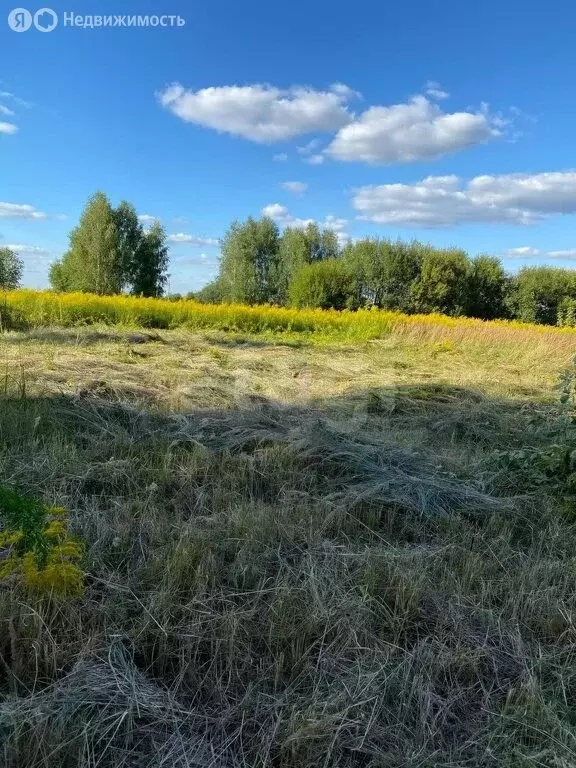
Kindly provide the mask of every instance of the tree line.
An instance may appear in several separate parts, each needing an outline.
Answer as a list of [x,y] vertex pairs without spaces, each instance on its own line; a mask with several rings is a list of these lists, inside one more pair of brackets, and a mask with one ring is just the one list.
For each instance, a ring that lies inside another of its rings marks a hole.
[[[542,266],[522,268],[516,275],[507,274],[499,258],[485,254],[472,258],[461,248],[436,248],[424,243],[367,237],[341,246],[335,231],[310,223],[303,227],[287,227],[281,232],[272,218],[249,218],[244,222],[233,222],[222,239],[219,276],[202,290],[189,293],[186,297],[209,303],[229,302],[299,307],[350,309],[373,307],[410,313],[438,312],[454,316],[463,315],[485,319],[505,318],[545,324],[576,324],[576,274],[574,270]],[[77,227],[71,232],[69,250],[49,268],[52,290],[159,297],[164,296],[169,264],[166,234],[159,221],[144,229],[132,204],[124,200],[114,209],[106,195],[99,191],[88,201]],[[23,264],[15,253],[0,247],[0,287],[10,289],[19,285]],[[183,298],[176,294],[167,298]]]
[[287,227],[282,233],[271,219],[265,217],[232,224],[222,241],[220,267],[218,278],[192,297],[208,302],[270,303],[284,306],[347,309],[373,307],[410,313],[442,313],[454,316],[464,315],[484,319],[518,319],[528,322],[551,324],[572,324],[576,322],[576,270],[548,267],[524,267],[515,275],[507,274],[499,258],[487,254],[472,258],[460,248],[437,248],[414,240],[409,242],[367,237],[340,247],[336,233],[312,223],[304,227]]
[[281,235],[274,221],[265,217],[259,220],[249,219],[243,224],[233,223],[222,241],[220,271],[217,280],[197,294],[199,299],[248,303],[269,303],[299,307],[347,309],[374,307],[411,313],[441,312],[454,315],[469,315],[488,319],[508,315],[509,280],[498,258],[481,255],[471,260],[462,249],[439,249],[416,241],[408,242],[366,238],[340,247],[336,233],[312,223],[304,227],[287,227]]

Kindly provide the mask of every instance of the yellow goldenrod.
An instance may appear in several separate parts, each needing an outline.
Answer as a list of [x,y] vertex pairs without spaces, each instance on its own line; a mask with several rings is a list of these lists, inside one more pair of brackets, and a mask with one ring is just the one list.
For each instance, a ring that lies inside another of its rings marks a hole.
[[406,315],[399,312],[375,309],[348,310],[294,309],[262,305],[252,306],[233,304],[209,305],[190,300],[169,301],[162,299],[132,297],[123,295],[103,296],[80,293],[55,293],[48,291],[18,290],[6,293],[5,303],[25,325],[34,327],[51,326],[82,326],[95,323],[168,329],[180,327],[195,329],[213,328],[227,331],[251,333],[284,332],[321,334],[325,337],[360,341],[382,337],[394,332],[413,332],[449,329],[457,334],[468,331],[480,336],[491,335],[503,329],[516,331],[520,334],[575,334],[576,327],[555,327],[523,323],[515,320],[500,320],[486,321],[470,318],[456,318],[438,314],[418,315]]
[[0,518],[6,527],[0,534],[0,547],[3,551],[4,559],[0,561],[0,579],[16,575],[28,589],[64,596],[79,594],[83,591],[83,573],[78,564],[84,550],[81,542],[69,535],[65,509],[47,506],[35,499],[24,496],[13,490],[0,486]]

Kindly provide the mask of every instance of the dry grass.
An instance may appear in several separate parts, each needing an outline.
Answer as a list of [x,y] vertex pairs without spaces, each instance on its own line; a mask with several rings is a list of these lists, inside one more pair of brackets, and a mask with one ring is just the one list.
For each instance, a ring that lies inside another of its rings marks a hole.
[[164,331],[145,343],[120,329],[42,330],[1,335],[0,478],[72,511],[75,530],[88,541],[86,596],[61,603],[33,598],[9,584],[0,590],[0,764],[9,768],[166,768],[171,767],[384,768],[573,766],[576,762],[574,646],[576,642],[576,529],[550,496],[526,490],[522,478],[499,467],[493,450],[546,440],[546,425],[554,414],[554,383],[576,348],[574,336],[555,334],[526,338],[513,332],[500,338],[429,337],[414,326],[359,345],[307,343],[303,338]]

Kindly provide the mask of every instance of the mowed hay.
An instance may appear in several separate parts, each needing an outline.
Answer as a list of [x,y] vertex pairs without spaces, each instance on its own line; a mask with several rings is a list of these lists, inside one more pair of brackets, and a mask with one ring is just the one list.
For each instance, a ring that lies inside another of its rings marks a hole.
[[571,351],[556,361],[548,346],[521,345],[512,360],[505,349],[459,341],[454,348],[396,334],[374,344],[295,347],[173,332],[134,346],[117,327],[95,339],[92,331],[7,334],[0,338],[6,373],[0,404],[0,478],[71,512],[74,532],[87,542],[85,596],[61,601],[33,597],[9,582],[0,589],[0,764],[8,768],[220,766],[344,767],[573,765],[576,731],[572,715],[576,534],[571,520],[544,491],[536,493],[494,460],[494,450],[546,442],[546,425],[556,417],[553,384]]

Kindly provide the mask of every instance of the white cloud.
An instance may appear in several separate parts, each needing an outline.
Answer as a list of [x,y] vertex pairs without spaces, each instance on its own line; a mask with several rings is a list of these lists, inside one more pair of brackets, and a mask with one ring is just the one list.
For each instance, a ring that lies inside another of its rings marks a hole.
[[[244,86],[214,86],[193,91],[176,82],[156,94],[161,105],[185,121],[264,144],[285,141],[310,133],[329,132],[334,136],[326,149],[321,149],[322,143],[317,137],[296,149],[308,164],[321,165],[327,156],[337,161],[376,164],[407,163],[432,159],[505,136],[514,138],[510,119],[490,112],[486,103],[476,110],[470,108],[457,112],[444,112],[438,102],[450,97],[438,82],[427,81],[423,94],[414,96],[405,103],[371,106],[358,116],[351,111],[350,103],[362,95],[343,83],[334,83],[325,91],[299,85],[284,89],[267,84],[256,84]],[[275,162],[287,162],[286,152],[272,156]]]
[[361,162],[376,164],[406,163],[436,158],[501,136],[502,132],[485,108],[477,112],[444,113],[438,105],[421,95],[413,97],[408,103],[386,106],[375,106],[368,109],[357,119],[341,128],[325,152],[334,159],[347,162]]
[[496,176],[483,175],[476,177],[465,183],[456,176],[431,176],[412,184],[388,184],[377,186],[366,186],[356,190],[353,197],[353,204],[360,219],[385,224],[399,224],[427,227],[448,227],[467,222],[530,224],[554,215],[576,213],[576,171],[533,174],[508,174]]
[[19,204],[4,202],[0,202],[0,218],[14,218],[35,220],[47,218],[47,214],[38,210],[32,206],[27,204]]
[[425,87],[425,91],[426,95],[439,100],[443,100],[449,98],[450,94],[442,88],[442,87],[438,82],[434,81],[428,81]]
[[336,217],[330,214],[325,218],[323,225],[324,227],[338,231],[343,231],[347,227],[348,221],[345,219]]
[[566,250],[560,250],[544,251],[542,254],[543,256],[556,259],[576,260],[576,249],[568,249]]
[[138,216],[138,220],[143,224],[150,224],[156,221],[158,221],[158,217],[152,216],[154,215],[145,214],[141,214],[139,215]]
[[507,250],[504,255],[512,257],[520,257],[537,256],[540,252],[539,250],[529,246],[525,246],[521,247],[512,248]]
[[305,192],[308,188],[308,184],[303,182],[297,181],[286,181],[288,182],[283,182],[280,186],[285,190],[289,192],[297,194],[301,194]]
[[14,116],[15,112],[7,107],[1,104],[0,105],[0,114],[7,116]]
[[528,258],[533,257],[566,260],[576,260],[576,249],[558,250],[542,250],[528,246],[522,246],[524,247],[511,248],[504,252],[504,256],[512,258]]
[[262,215],[273,219],[280,222],[285,220],[291,218],[287,207],[278,203],[273,203],[265,206],[262,210]]
[[10,92],[6,91],[0,91],[0,98],[7,98],[12,100],[19,105],[26,108],[30,108],[32,105],[28,102],[20,98],[14,94]]
[[18,127],[12,123],[4,122],[0,122],[0,134],[4,133],[5,134],[10,135],[15,133],[18,131]]
[[8,244],[3,246],[13,251],[18,254],[29,255],[35,255],[40,257],[48,255],[50,252],[46,249],[42,247],[38,246],[22,244]]
[[183,233],[168,234],[167,241],[173,243],[181,243],[190,245],[196,247],[218,246],[219,242],[218,239],[201,237]]
[[174,83],[157,95],[160,104],[185,121],[211,128],[259,143],[271,143],[288,140],[297,136],[312,132],[335,131],[348,123],[353,117],[346,105],[353,92],[340,83],[336,90],[320,91],[296,85],[285,90],[267,84],[257,84],[246,86],[226,86],[205,88],[197,91],[187,90],[179,83]]
[[346,100],[350,100],[354,98],[362,99],[362,94],[359,92],[352,89],[348,86],[339,82],[331,84],[330,89],[331,91]]
[[278,203],[272,203],[264,207],[261,212],[263,216],[267,216],[271,218],[283,227],[304,228],[311,224],[317,223],[320,228],[333,230],[336,234],[340,245],[344,245],[350,241],[350,238],[346,231],[348,223],[346,219],[336,217],[332,215],[327,215],[323,221],[317,221],[313,219],[300,219],[293,216],[287,207]]

